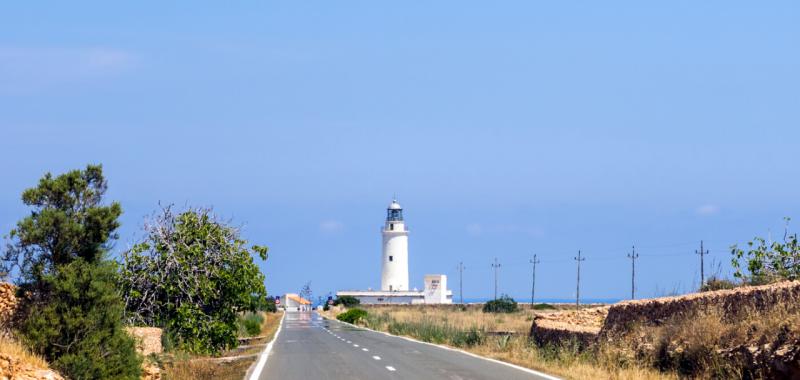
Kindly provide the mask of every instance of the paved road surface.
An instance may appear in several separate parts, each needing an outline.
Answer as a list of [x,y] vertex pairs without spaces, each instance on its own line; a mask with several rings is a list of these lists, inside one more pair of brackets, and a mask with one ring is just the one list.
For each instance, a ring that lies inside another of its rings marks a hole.
[[363,379],[436,379],[459,380],[497,379],[508,380],[541,380],[548,379],[522,370],[457,352],[353,327],[337,321],[324,320],[316,312],[287,312],[281,331],[278,335],[259,379],[315,380],[330,379],[340,380]]

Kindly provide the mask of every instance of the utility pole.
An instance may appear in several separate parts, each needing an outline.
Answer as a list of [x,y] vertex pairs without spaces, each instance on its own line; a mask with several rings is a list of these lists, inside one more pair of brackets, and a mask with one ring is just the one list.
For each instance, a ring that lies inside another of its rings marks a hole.
[[465,267],[462,262],[460,262],[457,268],[459,272],[459,284],[460,302],[463,306],[464,301],[463,300],[463,271]]
[[535,304],[535,286],[536,264],[541,262],[537,259],[537,255],[536,254],[532,257],[534,258],[530,260],[530,262],[533,266],[532,273],[532,283],[531,304],[531,309],[533,309]]
[[501,266],[502,265],[498,263],[497,257],[496,259],[495,257],[493,265],[492,263],[491,265],[494,270],[494,298],[496,301],[497,297],[498,279],[498,271]]
[[635,245],[632,248],[632,253],[627,255],[628,258],[631,258],[632,266],[632,272],[631,293],[631,300],[635,299],[635,263],[636,259],[640,256],[636,253],[635,249]]
[[704,240],[701,240],[700,245],[700,251],[695,251],[695,253],[700,255],[700,269],[701,281],[700,286],[701,290],[704,285],[704,255],[710,254],[708,250],[704,250],[703,241]]
[[581,252],[579,249],[578,254],[579,255],[573,259],[577,262],[577,278],[576,299],[576,311],[580,309],[579,308],[580,302],[579,304],[580,296],[580,263],[585,260],[585,256],[583,259],[581,256]]

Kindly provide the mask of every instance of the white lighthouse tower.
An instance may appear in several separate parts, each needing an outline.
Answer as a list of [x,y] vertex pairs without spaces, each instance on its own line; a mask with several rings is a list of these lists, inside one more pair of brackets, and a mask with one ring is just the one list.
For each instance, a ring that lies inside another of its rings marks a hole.
[[381,291],[407,291],[409,282],[408,267],[408,231],[405,226],[400,204],[394,199],[387,209],[387,216],[385,224],[382,230],[383,243],[382,250],[382,266]]

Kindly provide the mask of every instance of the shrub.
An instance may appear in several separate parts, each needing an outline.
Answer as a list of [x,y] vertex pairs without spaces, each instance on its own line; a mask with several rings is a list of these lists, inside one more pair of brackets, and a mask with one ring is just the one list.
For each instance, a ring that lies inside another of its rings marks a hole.
[[113,284],[115,270],[111,263],[100,265],[91,265],[80,259],[72,263],[60,267],[57,274],[45,276],[43,280],[53,291],[51,302],[32,305],[29,315],[22,323],[21,330],[24,341],[36,352],[42,354],[54,368],[73,379],[139,379],[141,359],[135,350],[135,341],[123,330],[122,317],[124,307]]
[[337,316],[338,320],[349,323],[354,324],[368,316],[368,312],[362,309],[354,308]]
[[120,272],[122,292],[127,306],[128,323],[162,327],[175,337],[176,347],[191,353],[217,353],[225,349],[237,346],[237,317],[240,312],[260,310],[263,306],[266,293],[263,275],[254,261],[253,256],[266,260],[267,247],[253,246],[249,248],[237,229],[218,219],[207,209],[191,209],[175,214],[168,206],[145,226],[146,238],[123,254],[123,264]]
[[712,291],[720,290],[733,289],[737,287],[736,283],[730,280],[716,277],[717,276],[712,276],[704,283],[700,290],[701,292]]
[[273,313],[277,312],[277,306],[275,302],[275,298],[274,296],[270,296],[265,298],[265,301],[262,308],[262,311]]
[[787,228],[782,242],[777,241],[768,243],[766,239],[758,237],[747,243],[747,249],[742,249],[735,245],[731,249],[732,258],[731,263],[735,271],[734,276],[754,285],[763,284],[784,280],[795,280],[800,279],[800,244],[797,234],[790,235],[788,231],[789,218],[786,218]]
[[341,297],[337,297],[334,301],[334,305],[336,306],[341,305],[347,308],[348,308],[360,305],[360,300],[352,296],[339,296]]
[[553,306],[549,304],[545,303],[541,303],[539,304],[535,304],[533,308],[535,310],[554,310],[557,309]]
[[254,313],[247,313],[241,316],[240,316],[238,321],[239,327],[239,336],[256,336],[261,333],[261,328],[264,318],[260,314]]
[[506,295],[504,295],[499,298],[488,302],[484,304],[483,311],[485,313],[512,313],[518,311],[518,305],[516,301],[512,298]]

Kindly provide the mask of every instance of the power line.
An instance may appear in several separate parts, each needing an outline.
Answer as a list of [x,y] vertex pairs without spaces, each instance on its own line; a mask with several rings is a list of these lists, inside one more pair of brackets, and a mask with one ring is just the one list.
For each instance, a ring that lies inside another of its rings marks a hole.
[[501,265],[495,256],[494,263],[492,264],[491,265],[494,270],[494,298],[496,301],[497,297],[498,279],[498,271],[501,266]]
[[633,246],[632,249],[632,253],[627,255],[627,257],[631,259],[632,270],[631,289],[631,300],[635,299],[635,261],[640,256],[636,253],[635,246]]
[[586,258],[581,258],[581,252],[579,249],[578,254],[579,255],[573,259],[577,262],[577,276],[576,297],[576,311],[579,310],[580,300],[580,264],[581,262],[586,260]]
[[703,244],[703,240],[701,240],[700,245],[700,251],[695,251],[695,253],[700,255],[700,274],[701,278],[700,287],[702,288],[705,283],[704,280],[704,256],[710,253],[709,252],[708,250],[704,250]]
[[537,259],[537,254],[534,254],[533,259],[530,260],[530,262],[533,266],[532,273],[532,278],[531,299],[531,309],[535,308],[534,307],[535,302],[535,289],[536,269],[536,264],[541,262]]
[[459,264],[457,268],[459,272],[459,284],[460,302],[463,306],[464,301],[463,300],[463,270],[466,269],[462,262],[459,262]]

